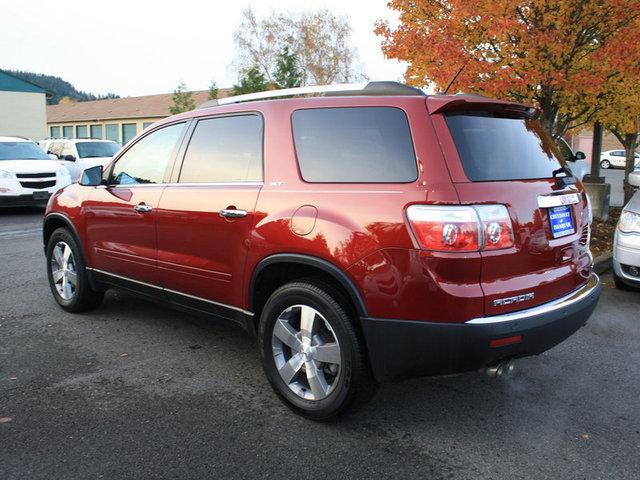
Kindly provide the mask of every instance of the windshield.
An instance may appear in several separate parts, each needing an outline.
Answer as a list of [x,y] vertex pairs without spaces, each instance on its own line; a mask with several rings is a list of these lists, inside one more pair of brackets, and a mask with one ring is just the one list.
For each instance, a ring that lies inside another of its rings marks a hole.
[[466,175],[472,181],[495,181],[552,178],[554,170],[561,168],[561,155],[557,147],[543,129],[537,120],[493,116],[485,112],[473,113],[466,112],[462,114],[448,114],[446,119]]
[[49,160],[49,158],[43,150],[34,143],[30,142],[0,142],[0,161],[5,160]]
[[77,142],[76,147],[80,158],[105,157],[112,157],[120,148],[118,144],[114,142]]

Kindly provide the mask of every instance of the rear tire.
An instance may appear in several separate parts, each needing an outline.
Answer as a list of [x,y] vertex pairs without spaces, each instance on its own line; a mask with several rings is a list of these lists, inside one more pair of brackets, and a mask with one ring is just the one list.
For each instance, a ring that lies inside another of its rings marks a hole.
[[607,160],[602,160],[600,163],[601,167],[604,169],[609,169],[611,166],[610,162]]
[[86,268],[86,264],[80,246],[69,230],[65,228],[57,228],[48,240],[46,251],[47,271],[50,288],[57,303],[64,309],[70,312],[82,312],[98,307],[102,301],[105,292],[92,291]]
[[313,280],[304,280],[284,285],[276,290],[267,301],[262,311],[259,327],[259,343],[264,371],[274,390],[289,407],[302,416],[317,421],[329,420],[348,411],[353,411],[370,400],[377,390],[377,384],[372,375],[363,339],[356,328],[340,295],[329,285],[317,283]]

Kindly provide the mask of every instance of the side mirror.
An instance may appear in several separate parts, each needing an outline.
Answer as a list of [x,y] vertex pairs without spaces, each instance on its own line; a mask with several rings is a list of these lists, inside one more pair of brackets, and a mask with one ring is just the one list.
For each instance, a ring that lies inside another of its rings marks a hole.
[[65,155],[63,158],[63,160],[67,161],[74,162],[76,161],[76,157],[72,155]]
[[102,184],[103,168],[100,164],[96,166],[92,167],[84,170],[80,180],[79,184],[83,186],[98,186]]
[[636,187],[640,187],[640,172],[631,172],[628,177],[628,183],[633,186]]
[[585,153],[581,151],[577,151],[574,156],[574,159],[577,160],[585,160],[586,158],[586,157]]
[[54,160],[58,160],[58,157],[56,155],[52,153],[48,153],[48,155],[49,159]]

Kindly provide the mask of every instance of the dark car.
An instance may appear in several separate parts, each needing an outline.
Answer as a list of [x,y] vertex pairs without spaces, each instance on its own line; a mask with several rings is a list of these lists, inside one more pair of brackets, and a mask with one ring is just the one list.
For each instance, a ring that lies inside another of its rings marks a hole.
[[52,198],[43,224],[50,287],[57,302],[68,311],[83,311],[99,306],[106,288],[117,287],[178,308],[233,320],[258,337],[264,369],[276,392],[296,411],[312,419],[327,419],[369,400],[380,382],[422,375],[441,375],[503,365],[514,358],[541,353],[567,338],[585,323],[599,299],[600,287],[589,250],[590,211],[582,186],[571,178],[557,149],[536,120],[535,108],[476,96],[425,96],[420,90],[391,82],[372,82],[364,87],[338,86],[306,88],[228,98],[158,122],[123,149],[108,167],[87,169],[80,184],[67,187]]

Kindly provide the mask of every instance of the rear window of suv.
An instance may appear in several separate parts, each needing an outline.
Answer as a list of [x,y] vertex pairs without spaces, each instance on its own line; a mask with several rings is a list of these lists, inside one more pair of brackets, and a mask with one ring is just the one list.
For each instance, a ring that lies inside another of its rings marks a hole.
[[390,107],[350,107],[346,108],[330,108],[308,109],[295,111],[292,118],[295,146],[301,173],[304,181],[319,183],[403,183],[415,181],[417,177],[417,168],[414,150],[408,122],[406,115],[401,109]]
[[559,151],[537,120],[492,116],[485,113],[473,114],[466,112],[462,114],[447,114],[446,120],[455,144],[466,175],[472,181],[490,181],[552,178],[554,169],[560,169]]

